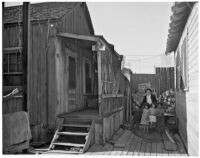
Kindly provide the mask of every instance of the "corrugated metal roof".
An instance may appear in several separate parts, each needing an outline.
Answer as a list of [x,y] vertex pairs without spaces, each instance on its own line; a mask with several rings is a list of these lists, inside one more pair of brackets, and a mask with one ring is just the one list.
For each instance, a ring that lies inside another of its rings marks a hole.
[[[45,3],[39,3],[31,4],[30,7],[30,17],[31,21],[36,20],[55,19],[60,18],[77,6],[81,4],[81,2],[49,2]],[[5,7],[3,15],[3,22],[6,23],[12,23],[21,22],[22,20],[22,6],[14,6],[12,7]]]
[[171,21],[169,25],[168,36],[166,50],[165,54],[171,53],[172,52],[176,50],[183,31],[186,23],[188,19],[190,13],[195,2],[175,2],[173,6],[172,7],[172,14],[170,18]]

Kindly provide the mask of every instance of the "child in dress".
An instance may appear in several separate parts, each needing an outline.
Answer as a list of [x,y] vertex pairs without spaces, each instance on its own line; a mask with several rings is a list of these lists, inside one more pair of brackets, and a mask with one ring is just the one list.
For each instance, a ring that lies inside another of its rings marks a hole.
[[152,103],[152,105],[150,109],[149,110],[149,116],[150,128],[155,127],[156,121],[156,114],[157,112],[156,107],[154,103]]
[[140,124],[143,125],[148,125],[149,123],[149,113],[148,104],[145,104],[143,111],[141,120]]

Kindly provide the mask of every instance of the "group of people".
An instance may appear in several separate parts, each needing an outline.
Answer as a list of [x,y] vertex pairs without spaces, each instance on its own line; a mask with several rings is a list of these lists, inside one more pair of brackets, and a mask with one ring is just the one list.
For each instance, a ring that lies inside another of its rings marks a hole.
[[[171,104],[173,100],[174,106],[175,104],[174,99],[172,99],[172,92],[170,91],[169,93],[169,90],[165,96],[164,94],[159,97],[158,100],[157,100],[155,95],[153,94],[151,89],[149,88],[144,92],[146,92],[144,97],[143,98],[142,103],[135,106],[136,110],[135,109],[133,115],[133,119],[135,123],[135,124],[146,125],[147,125],[151,128],[152,128],[156,127],[157,117],[157,116],[162,115],[166,112],[168,108],[167,108],[163,106],[165,102],[168,104]],[[172,105],[168,106],[170,107]],[[168,96],[167,98],[165,97]]]

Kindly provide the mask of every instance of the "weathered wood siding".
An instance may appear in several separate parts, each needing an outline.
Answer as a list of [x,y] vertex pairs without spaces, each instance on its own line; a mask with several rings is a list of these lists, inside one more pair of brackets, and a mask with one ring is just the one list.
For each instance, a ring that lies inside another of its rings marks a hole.
[[[59,45],[56,39],[56,35],[59,31],[61,32],[65,32],[89,35],[93,33],[91,27],[88,23],[87,17],[84,10],[86,6],[81,5],[70,12],[58,21],[47,20],[37,21],[31,22],[30,35],[31,36],[30,43],[30,54],[28,58],[28,99],[28,108],[30,123],[32,130],[33,140],[42,140],[46,139],[47,130],[48,131],[54,128],[56,121],[56,115],[67,111],[67,107],[66,103],[67,101],[66,90],[61,91],[61,86],[63,89],[63,84],[67,82],[64,80],[57,82],[60,78],[65,77],[60,73],[59,79],[57,75],[56,77],[57,70],[56,68],[57,60],[61,60],[62,56],[58,57],[59,53],[55,52],[57,51],[63,52],[63,50],[56,50]],[[21,40],[22,36],[21,27],[19,28],[18,24],[5,24],[4,33],[3,32],[4,38],[3,47],[6,48],[22,46]],[[82,80],[82,76],[81,76],[78,83],[80,88],[80,90],[78,98],[80,98],[79,105],[83,108]],[[82,75],[81,67],[82,57],[78,58],[78,65],[80,72],[79,74]],[[79,55],[87,57],[87,51],[78,50]],[[66,67],[64,64],[62,68],[61,67],[62,72],[66,71]],[[78,47],[75,42],[73,47]],[[60,89],[58,92],[58,87],[60,87]],[[61,98],[65,98],[64,100]]]
[[121,75],[120,86],[122,90],[123,97],[122,100],[123,98],[124,111],[123,115],[124,121],[130,121],[132,113],[131,115],[131,85],[128,79],[122,74]]
[[[189,155],[193,156],[196,155],[197,157],[199,150],[198,152],[199,146],[199,112],[198,114],[199,108],[199,96],[198,87],[199,83],[198,78],[199,73],[198,64],[198,24],[198,3],[196,3],[193,8],[191,13],[189,17],[184,30],[178,47],[175,56],[175,60],[177,57],[177,51],[180,50],[184,39],[187,34],[187,48],[188,70],[189,82],[188,80],[189,85],[188,90],[184,91],[178,90],[176,92],[176,112],[179,119],[179,130],[185,145],[187,148]],[[177,74],[176,71],[175,74]]]
[[133,91],[139,90],[138,89],[138,84],[145,83],[150,83],[152,88],[156,88],[155,89],[157,96],[165,91],[170,89],[174,89],[174,68],[172,67],[158,67],[156,68],[155,69],[156,74],[132,74],[132,86],[131,86]]
[[174,90],[174,67],[156,67],[156,80],[159,81],[155,83],[157,83],[155,86],[157,94],[160,94],[166,91],[167,90],[171,89]]
[[[52,105],[51,108],[55,108],[51,110],[56,112],[53,112],[57,114],[65,112],[70,112],[68,105],[68,90],[69,92],[68,85],[68,68],[67,66],[68,64],[66,59],[70,51],[77,55],[77,64],[76,62],[77,70],[77,99],[77,104],[75,110],[82,109],[86,106],[85,104],[84,95],[85,95],[83,91],[83,66],[82,66],[84,57],[85,58],[87,59],[91,62],[92,76],[93,85],[95,85],[94,81],[95,83],[94,76],[95,78],[94,68],[95,64],[93,58],[94,60],[94,55],[91,49],[91,45],[90,43],[76,40],[72,40],[65,38],[58,37],[57,41],[56,52],[56,70],[57,96],[57,107],[56,107]],[[97,92],[93,86],[92,87],[92,94],[97,94]],[[69,51],[66,51],[66,49],[69,50]],[[97,85],[97,80],[96,83]]]
[[[3,39],[3,48],[20,47],[22,46],[22,43],[20,42],[22,35],[21,33],[22,29],[21,27],[15,24],[11,25],[6,25],[4,26]],[[21,90],[22,90],[21,86],[22,80],[21,82],[22,76],[23,75],[17,75],[11,74],[13,75],[3,75],[3,94],[5,95],[11,92],[13,89],[18,88]],[[23,98],[21,97],[15,97],[7,101],[3,101],[3,105],[2,110],[3,110],[3,114],[15,112],[24,110],[23,109]],[[9,80],[10,83],[12,81],[15,86],[9,85],[5,85],[5,83],[8,83],[4,80]],[[2,57],[4,57],[3,54]],[[20,41],[19,39],[20,37]]]
[[17,96],[13,98],[8,100],[9,101],[3,101],[2,107],[3,105],[2,110],[3,114],[11,113],[21,111],[23,111],[23,100],[22,96]]
[[134,91],[138,90],[138,84],[143,83],[149,83],[149,82],[151,83],[151,87],[154,87],[155,89],[157,81],[156,80],[156,75],[154,74],[134,74],[133,72],[132,77],[132,81],[131,79],[132,85],[132,90]]
[[[47,86],[47,78],[46,76],[48,71],[47,70],[47,37],[47,31],[48,27],[47,23],[42,22],[44,23],[37,24],[39,23],[34,24],[32,23],[30,30],[30,37],[31,35],[30,44],[30,53],[28,57],[28,93],[27,97],[28,103],[28,108],[30,123],[31,127],[38,126],[40,126],[39,130],[36,138],[35,135],[33,135],[34,140],[35,139],[39,139],[40,136],[43,137],[45,129],[43,129],[47,127],[47,93],[48,95]],[[21,47],[22,45],[22,35],[20,30],[23,29],[17,24],[5,24],[4,41],[4,48]],[[19,106],[23,106],[18,104],[17,104]]]
[[123,97],[121,84],[120,79],[121,81],[121,58],[116,54],[106,45],[104,52],[99,50],[97,53],[98,75],[98,83],[99,105],[99,115],[103,117],[102,131],[102,135],[100,137],[104,138],[102,139],[103,143],[111,138],[114,133],[115,132],[116,132],[119,127],[119,126],[123,124]]
[[94,33],[91,30],[87,21],[87,17],[88,18],[85,13],[86,11],[86,7],[83,2],[82,4],[78,6],[72,11],[68,13],[63,17],[59,23],[59,27],[58,28],[59,32],[75,33],[78,34],[87,35],[91,35]]

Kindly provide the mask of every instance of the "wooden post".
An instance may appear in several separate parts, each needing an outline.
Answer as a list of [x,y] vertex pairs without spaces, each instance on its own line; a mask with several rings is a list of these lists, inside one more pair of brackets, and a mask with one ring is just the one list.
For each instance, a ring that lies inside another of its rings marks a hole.
[[22,46],[23,44],[22,55],[22,60],[23,76],[23,107],[24,111],[27,111],[28,107],[27,109],[27,82],[28,74],[27,70],[28,66],[28,61],[27,63],[28,59],[29,49],[30,31],[30,6],[29,2],[23,2],[23,39],[22,39],[23,41]]
[[[2,37],[3,37],[3,40],[2,40],[2,50],[4,46],[3,41],[4,41],[4,21],[2,20]],[[4,12],[5,2],[2,2],[2,17]],[[2,19],[4,19],[2,18]],[[2,56],[3,57],[3,56]]]
[[102,97],[102,86],[101,71],[101,53],[99,49],[97,52],[97,62],[98,66],[97,64],[98,68],[98,98],[99,112],[99,116],[103,115],[102,114],[102,109],[101,105]]

